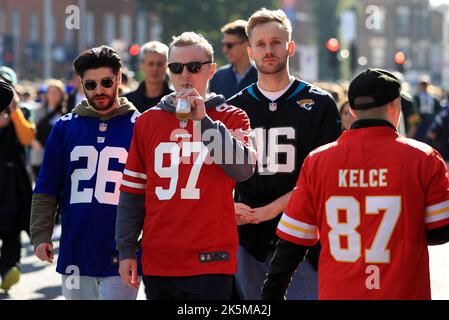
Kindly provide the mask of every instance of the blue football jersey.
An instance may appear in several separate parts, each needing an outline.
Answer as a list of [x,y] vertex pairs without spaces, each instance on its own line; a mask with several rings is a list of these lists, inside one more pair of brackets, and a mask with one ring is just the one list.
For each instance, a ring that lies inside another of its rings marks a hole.
[[106,277],[118,275],[118,253],[116,249],[115,234],[116,212],[119,199],[119,188],[121,183],[122,175],[127,158],[135,121],[140,114],[136,111],[104,121],[97,118],[83,117],[70,113],[60,118],[55,125],[47,141],[42,166],[36,181],[34,194],[46,194],[56,197],[60,202],[62,231],[57,269],[60,274],[71,274],[76,267],[82,276]]

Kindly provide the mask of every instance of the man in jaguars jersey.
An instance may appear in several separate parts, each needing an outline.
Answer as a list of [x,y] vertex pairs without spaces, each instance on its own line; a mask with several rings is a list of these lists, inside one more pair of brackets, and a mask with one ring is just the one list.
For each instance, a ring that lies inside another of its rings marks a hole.
[[[295,51],[295,44],[291,39],[291,25],[285,14],[280,10],[272,11],[264,8],[257,11],[250,17],[246,29],[250,46],[247,51],[256,64],[259,80],[228,100],[229,103],[246,111],[250,120],[258,156],[256,173],[249,180],[237,183],[235,206],[239,227],[238,271],[236,275],[236,284],[240,297],[244,299],[258,299],[265,275],[268,270],[270,260],[274,252],[277,238],[275,234],[277,224],[294,188],[303,160],[311,150],[323,144],[336,140],[340,133],[339,115],[336,105],[330,94],[290,75],[288,69],[288,61]],[[312,250],[308,260],[295,275],[287,295],[287,299],[317,299],[317,252],[319,248]]]
[[138,289],[123,285],[118,272],[118,253],[115,247],[114,234],[120,182],[127,158],[134,125],[139,114],[136,108],[125,98],[118,98],[118,90],[121,80],[121,59],[114,50],[105,45],[82,52],[74,62],[74,68],[80,78],[81,84],[87,99],[74,108],[73,112],[61,117],[54,127],[47,141],[42,167],[37,179],[32,202],[31,225],[31,239],[35,247],[35,254],[40,260],[52,263],[54,255],[51,238],[57,206],[61,207],[61,220],[62,230],[57,270],[62,276],[62,291],[65,299],[133,299],[137,297]]

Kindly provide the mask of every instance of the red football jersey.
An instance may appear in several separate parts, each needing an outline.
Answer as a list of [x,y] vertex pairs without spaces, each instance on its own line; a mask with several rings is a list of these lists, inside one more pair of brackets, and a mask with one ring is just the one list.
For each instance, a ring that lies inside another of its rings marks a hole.
[[[169,276],[187,276],[203,274],[234,274],[236,270],[236,255],[238,239],[233,197],[234,180],[225,174],[224,170],[209,157],[208,150],[201,141],[199,129],[193,127],[193,121],[189,120],[185,126],[173,114],[154,107],[140,116],[136,123],[120,190],[125,192],[146,195],[146,211],[143,229],[142,246],[143,250],[142,259],[143,271],[144,275]],[[224,104],[206,111],[212,120],[222,122],[235,137],[249,146],[250,127],[249,120],[245,112],[231,105]]]
[[391,128],[383,126],[346,130],[337,141],[319,148],[312,152],[305,161],[290,201],[277,229],[278,237],[302,245],[313,245],[320,239],[322,249],[319,261],[319,299],[431,299],[426,230],[449,224],[449,183],[446,165],[440,155],[428,145],[401,136]]

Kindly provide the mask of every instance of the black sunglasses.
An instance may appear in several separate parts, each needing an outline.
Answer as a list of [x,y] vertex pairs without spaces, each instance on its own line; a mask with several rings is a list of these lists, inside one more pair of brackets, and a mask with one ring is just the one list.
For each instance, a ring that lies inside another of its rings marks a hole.
[[[97,82],[93,80],[88,80],[84,82],[84,87],[85,89],[90,91],[95,90],[95,89],[97,86]],[[108,78],[103,78],[100,82],[102,87],[103,86],[105,88],[110,88],[112,87],[114,82],[113,78],[107,77]]]
[[240,44],[244,42],[245,41],[241,41],[239,42],[223,42],[221,43],[222,47],[227,47],[227,49],[231,50],[234,46]]
[[168,64],[168,67],[170,71],[174,74],[181,74],[183,71],[185,65],[190,73],[198,73],[203,65],[210,63],[212,63],[212,61],[201,62],[193,61],[195,62],[184,63],[186,64],[180,63],[172,63]]

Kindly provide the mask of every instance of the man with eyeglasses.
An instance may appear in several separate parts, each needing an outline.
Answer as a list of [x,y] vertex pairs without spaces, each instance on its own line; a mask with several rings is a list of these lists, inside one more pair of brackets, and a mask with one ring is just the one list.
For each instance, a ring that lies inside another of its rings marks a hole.
[[[120,257],[120,273],[124,282],[130,286],[135,286],[137,275],[136,251],[139,237],[142,230],[142,264],[147,298],[154,300],[230,299],[233,276],[237,269],[236,255],[238,239],[233,200],[234,182],[248,179],[254,172],[255,158],[249,137],[250,127],[247,115],[240,109],[225,103],[224,96],[206,93],[208,80],[213,76],[216,66],[213,62],[213,47],[203,36],[193,32],[186,32],[174,38],[169,50],[169,64],[170,76],[176,92],[164,97],[158,105],[148,110],[137,120],[129,155],[123,176],[117,218],[116,239]],[[191,110],[187,120],[176,118],[175,111],[179,100],[190,106]]]
[[244,20],[237,20],[225,25],[221,30],[223,34],[222,49],[228,60],[229,64],[218,69],[210,82],[210,92],[214,92],[218,94],[222,94],[227,99],[258,80],[257,71],[254,65],[251,63],[247,52],[248,40],[245,30],[247,22]]
[[123,285],[118,272],[118,252],[115,248],[115,240],[114,235],[120,182],[128,154],[135,121],[140,114],[134,106],[125,98],[118,98],[118,90],[121,80],[121,59],[112,48],[104,46],[83,51],[74,61],[74,68],[80,79],[82,88],[86,97],[72,112],[60,118],[53,128],[47,141],[43,162],[37,179],[32,202],[31,223],[31,240],[35,247],[35,254],[40,260],[52,263],[54,258],[54,252],[51,238],[56,210],[60,205],[62,230],[57,267],[56,271],[62,275],[62,293],[66,299],[136,299],[138,291],[137,286],[133,288]]
[[168,47],[164,44],[158,41],[151,41],[142,45],[140,52],[140,69],[143,73],[145,77],[136,90],[124,95],[128,100],[134,104],[141,113],[157,104],[163,96],[170,94],[173,90],[170,89],[168,82],[167,66],[168,54]]

